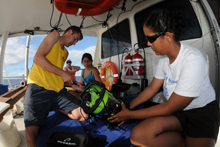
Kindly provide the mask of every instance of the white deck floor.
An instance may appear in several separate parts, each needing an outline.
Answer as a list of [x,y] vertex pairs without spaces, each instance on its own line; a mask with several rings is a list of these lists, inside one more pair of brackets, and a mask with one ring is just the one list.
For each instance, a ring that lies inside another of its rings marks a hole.
[[21,142],[19,146],[17,147],[27,147],[26,142],[25,131],[24,122],[23,115],[19,116],[16,116],[18,117],[14,118],[15,123],[17,127],[17,129],[19,133],[19,134],[21,137]]

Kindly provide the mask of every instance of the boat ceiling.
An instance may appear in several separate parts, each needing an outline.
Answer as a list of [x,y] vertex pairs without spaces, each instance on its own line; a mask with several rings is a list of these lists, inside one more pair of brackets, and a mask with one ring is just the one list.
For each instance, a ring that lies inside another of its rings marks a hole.
[[[27,35],[23,32],[26,30],[34,30],[34,35],[41,34],[46,34],[53,28],[50,26],[55,26],[59,19],[61,12],[57,10],[53,3],[51,5],[52,0],[0,0],[0,36],[7,31],[9,32],[9,37],[20,36]],[[92,16],[87,16],[84,21],[82,30],[84,35],[89,36],[96,36],[96,34],[93,30],[98,27],[101,27],[103,22],[98,22],[92,18],[94,18],[100,21],[105,21],[109,12],[105,13],[91,17]],[[59,28],[62,30],[64,30],[71,25],[80,26],[84,16],[78,16],[66,14],[62,14],[62,17],[60,21]],[[123,4],[123,0],[121,0],[117,6],[113,7],[113,11],[109,11],[112,15],[109,20],[110,21],[115,19],[116,20],[120,12],[124,12],[120,8]],[[126,2],[126,10],[131,9],[133,5],[138,2],[130,0]],[[34,29],[37,27],[41,28],[38,31]],[[67,15],[68,21],[66,18]],[[54,9],[54,13],[52,10]],[[52,13],[53,12],[53,16]]]

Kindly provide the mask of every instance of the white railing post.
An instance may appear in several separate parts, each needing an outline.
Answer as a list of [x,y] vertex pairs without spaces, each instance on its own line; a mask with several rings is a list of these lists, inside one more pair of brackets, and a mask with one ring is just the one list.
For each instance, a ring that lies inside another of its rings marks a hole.
[[2,79],[3,75],[3,65],[5,52],[6,44],[8,37],[9,33],[10,32],[6,31],[2,34],[0,45],[0,84],[3,84],[3,77]]

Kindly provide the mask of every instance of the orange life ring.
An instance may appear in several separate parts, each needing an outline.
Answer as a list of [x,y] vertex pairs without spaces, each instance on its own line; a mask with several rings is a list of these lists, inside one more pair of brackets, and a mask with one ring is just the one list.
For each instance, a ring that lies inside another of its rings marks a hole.
[[55,5],[58,10],[64,13],[69,14],[73,14],[77,16],[77,15],[86,16],[91,16],[98,15],[104,13],[110,9],[120,1],[122,0],[92,0],[94,1],[88,0],[55,0]]
[[[118,74],[117,69],[114,64],[113,62],[109,61],[106,62],[102,64],[101,73],[101,79],[104,84],[105,84],[106,88],[110,91],[112,89],[112,85],[116,83],[117,83],[118,78]],[[109,84],[107,83],[105,79],[106,77],[105,76],[105,72],[107,67],[109,67],[111,70],[113,74],[113,82]]]

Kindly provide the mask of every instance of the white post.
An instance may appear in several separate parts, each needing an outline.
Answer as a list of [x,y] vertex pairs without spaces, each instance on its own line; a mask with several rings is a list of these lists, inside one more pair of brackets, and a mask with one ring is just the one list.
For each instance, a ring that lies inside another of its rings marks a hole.
[[10,32],[6,31],[2,34],[0,45],[0,84],[3,84],[3,77],[2,79],[3,75],[3,66],[5,51],[6,44],[8,37],[9,33]]
[[27,39],[26,47],[25,60],[25,79],[26,81],[29,73],[28,66],[29,49],[30,38],[30,34],[28,34]]

